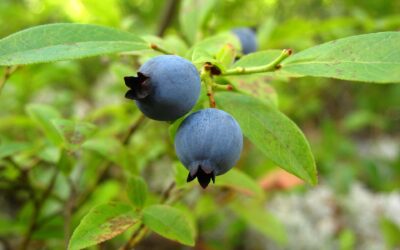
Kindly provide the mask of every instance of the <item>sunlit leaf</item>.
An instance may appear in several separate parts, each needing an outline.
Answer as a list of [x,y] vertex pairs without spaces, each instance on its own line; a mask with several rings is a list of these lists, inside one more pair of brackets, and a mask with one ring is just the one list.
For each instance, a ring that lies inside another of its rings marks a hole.
[[0,65],[14,65],[38,63],[82,58],[86,57],[126,51],[142,50],[148,48],[148,44],[134,34],[113,29],[109,27],[87,24],[58,23],[60,24],[50,24],[33,27],[13,34],[0,40]]
[[300,52],[290,57],[282,63],[282,70],[291,73],[299,74],[304,76],[327,77],[357,81],[383,83],[389,83],[400,82],[400,52],[399,48],[400,40],[400,32],[382,32],[348,37],[326,43]]

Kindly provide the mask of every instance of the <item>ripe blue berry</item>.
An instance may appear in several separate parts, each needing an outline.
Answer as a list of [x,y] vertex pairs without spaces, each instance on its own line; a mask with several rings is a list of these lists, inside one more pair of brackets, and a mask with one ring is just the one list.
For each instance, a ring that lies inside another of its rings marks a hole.
[[126,84],[130,89],[124,97],[134,100],[141,111],[148,117],[155,120],[166,121],[172,121],[181,117],[191,110],[195,104],[200,94],[200,77],[198,72],[194,65],[189,61],[178,56],[170,55],[163,55],[152,58],[140,67],[136,77],[129,76],[124,78]]
[[233,117],[224,111],[212,108],[201,110],[190,115],[184,120],[178,129],[175,139],[175,149],[178,157],[185,167],[190,171],[187,179],[188,183],[197,177],[200,184],[205,189],[212,178],[215,183],[215,176],[224,174],[234,166],[239,158],[242,150],[243,142],[243,136],[239,125]]
[[256,51],[258,47],[256,36],[253,30],[252,30],[248,28],[237,28],[232,30],[232,32],[239,38],[242,49],[243,54],[248,54]]

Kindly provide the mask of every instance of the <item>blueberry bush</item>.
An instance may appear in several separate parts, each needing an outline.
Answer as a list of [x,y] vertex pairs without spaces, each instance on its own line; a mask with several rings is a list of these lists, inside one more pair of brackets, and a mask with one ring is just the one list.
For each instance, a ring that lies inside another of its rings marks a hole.
[[[376,3],[369,1],[359,5],[354,1],[338,1],[338,8],[321,1],[265,1],[170,0],[166,1],[36,1],[16,3],[6,0],[0,6],[4,30],[0,34],[0,64],[4,69],[0,84],[0,249],[189,249],[292,249],[297,246],[301,249],[359,249],[374,245],[361,242],[361,233],[342,216],[350,206],[335,201],[352,190],[352,183],[361,182],[376,192],[396,192],[400,186],[400,153],[399,138],[400,62],[400,18],[391,12],[399,5],[394,1]],[[295,194],[305,198],[307,190],[320,190],[326,184],[339,195],[330,195],[329,211],[334,205],[338,213],[318,214],[324,205],[309,210],[322,221],[336,216],[344,221],[326,234],[314,245],[297,243],[295,224],[302,206],[280,201],[278,195]],[[383,242],[378,248],[395,249],[400,246],[400,218],[388,212],[373,219]],[[385,140],[382,154],[368,142]],[[395,208],[400,202],[400,196],[397,191],[391,204]],[[36,13],[33,19],[23,13],[26,7]],[[310,11],[321,16],[313,20],[308,17]],[[289,205],[297,209],[296,213],[284,210]],[[295,218],[289,224],[284,218]],[[64,8],[60,15],[54,14]]]

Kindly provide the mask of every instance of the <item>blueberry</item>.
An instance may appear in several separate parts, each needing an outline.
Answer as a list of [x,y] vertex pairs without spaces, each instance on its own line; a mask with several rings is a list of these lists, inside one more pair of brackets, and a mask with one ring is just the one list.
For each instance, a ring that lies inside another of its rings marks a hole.
[[155,120],[166,121],[172,121],[181,117],[190,111],[196,103],[200,93],[200,77],[198,72],[194,65],[189,61],[178,56],[170,55],[163,55],[152,58],[140,67],[136,77],[129,76],[124,78],[126,84],[130,89],[124,97],[134,100],[141,111],[148,117]]
[[188,116],[182,123],[178,129],[175,139],[175,149],[178,157],[185,167],[190,171],[187,179],[188,183],[197,177],[198,181],[203,188],[207,187],[211,179],[215,182],[215,176],[224,174],[234,166],[239,158],[242,150],[243,142],[243,136],[239,125],[233,117],[224,111],[212,108],[208,108],[196,112]]
[[248,54],[256,51],[258,47],[256,36],[254,32],[254,31],[249,28],[237,28],[232,30],[232,32],[239,38],[242,49],[243,54]]

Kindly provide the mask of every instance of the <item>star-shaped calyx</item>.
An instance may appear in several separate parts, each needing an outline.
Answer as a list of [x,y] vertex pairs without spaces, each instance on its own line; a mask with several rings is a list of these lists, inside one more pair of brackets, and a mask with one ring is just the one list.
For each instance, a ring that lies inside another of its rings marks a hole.
[[152,91],[152,87],[150,83],[150,78],[142,73],[138,71],[137,76],[138,77],[128,76],[124,77],[125,85],[131,89],[127,91],[125,95],[126,98],[134,100],[140,100],[145,98],[150,95]]
[[204,168],[200,165],[196,168],[192,168],[189,173],[187,178],[187,182],[191,182],[193,180],[197,177],[199,183],[202,187],[204,189],[207,187],[211,179],[215,184],[215,175],[214,171],[209,171],[205,168]]

